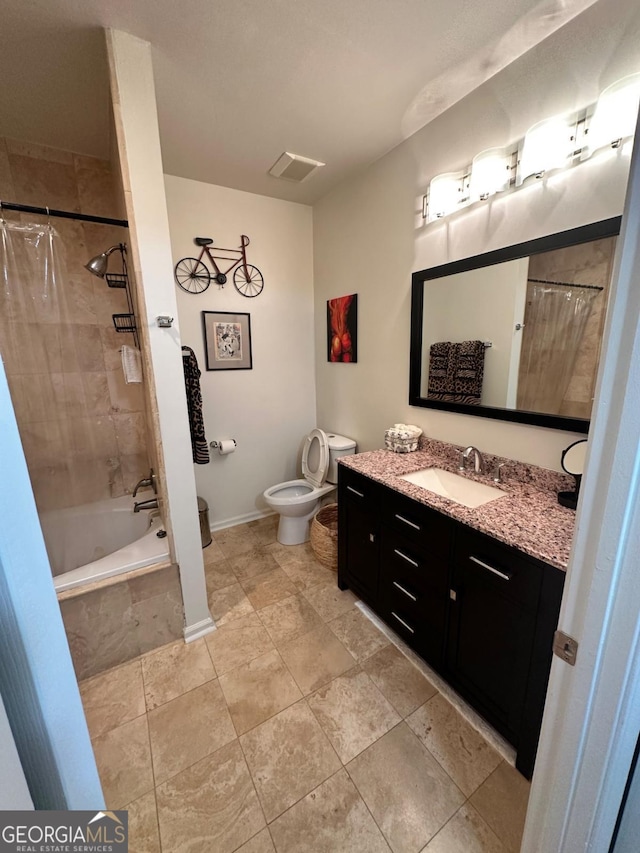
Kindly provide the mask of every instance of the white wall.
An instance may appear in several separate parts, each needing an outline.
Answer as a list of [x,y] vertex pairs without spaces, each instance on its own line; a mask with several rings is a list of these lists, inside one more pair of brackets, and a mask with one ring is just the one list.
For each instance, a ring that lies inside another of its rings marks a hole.
[[[182,257],[200,254],[192,242],[195,236],[213,237],[215,247],[238,248],[241,234],[249,235],[248,262],[260,268],[265,280],[263,292],[254,298],[245,298],[236,291],[231,277],[222,289],[214,281],[203,294],[189,294],[176,288],[182,341],[195,351],[202,374],[201,385],[207,440],[235,438],[239,446],[234,454],[222,457],[213,452],[209,464],[195,466],[198,493],[209,502],[211,523],[217,526],[255,516],[266,509],[260,496],[268,486],[300,476],[298,460],[302,438],[316,425],[314,360],[312,211],[311,207],[166,175],[165,182],[174,263]],[[204,353],[202,310],[250,313],[251,320],[253,368],[249,370],[207,371]],[[331,420],[320,424],[333,429]]]
[[503,407],[508,406],[513,366],[517,374],[522,333],[515,331],[515,324],[523,321],[528,265],[528,258],[523,258],[425,282],[425,309],[423,327],[423,358],[422,395],[427,397],[429,348],[432,343],[439,341],[461,342],[467,340],[481,340],[492,344],[486,350],[481,405]]
[[[314,207],[315,302],[318,420],[357,440],[361,449],[381,447],[385,428],[395,422],[415,422],[430,436],[462,444],[474,444],[487,451],[558,469],[561,450],[575,438],[569,433],[407,406],[411,272],[621,214],[628,172],[628,155],[616,154],[595,158],[570,170],[424,227],[419,215],[422,195],[435,175],[467,166],[477,152],[519,139],[537,120],[586,106],[611,82],[640,69],[640,10],[629,0],[611,0],[595,5],[544,42]],[[325,350],[325,300],[352,292],[359,292],[359,364],[327,364]]]

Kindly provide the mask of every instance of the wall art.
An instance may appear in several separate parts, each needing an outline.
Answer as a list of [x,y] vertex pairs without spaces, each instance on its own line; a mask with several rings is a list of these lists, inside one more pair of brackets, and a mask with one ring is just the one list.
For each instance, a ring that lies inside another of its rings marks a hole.
[[213,370],[252,369],[252,360],[250,314],[244,313],[202,311],[205,344],[206,370]]
[[352,294],[327,301],[327,336],[328,362],[357,363],[357,312],[358,294]]

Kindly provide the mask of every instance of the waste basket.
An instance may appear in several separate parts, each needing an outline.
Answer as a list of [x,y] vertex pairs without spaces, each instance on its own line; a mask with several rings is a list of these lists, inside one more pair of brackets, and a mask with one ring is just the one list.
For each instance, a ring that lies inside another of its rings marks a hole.
[[198,508],[202,548],[204,548],[211,544],[212,540],[209,519],[209,510],[207,501],[198,496],[197,500],[198,504]]

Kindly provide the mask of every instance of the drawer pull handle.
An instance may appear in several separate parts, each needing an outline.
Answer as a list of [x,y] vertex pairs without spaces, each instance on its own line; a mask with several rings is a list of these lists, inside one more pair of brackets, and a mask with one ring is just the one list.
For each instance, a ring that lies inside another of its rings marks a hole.
[[392,611],[391,614],[394,618],[408,630],[411,634],[415,633],[414,629],[409,626],[404,620],[399,617],[396,613]]
[[364,494],[361,492],[350,486],[347,486],[347,490],[351,492],[361,498],[364,498]]
[[470,556],[469,559],[476,564],[487,570],[497,576],[506,581],[510,581],[512,576],[497,569],[484,562],[473,556]]
[[396,513],[395,518],[413,528],[414,529],[419,530],[421,529],[420,525],[416,524],[413,522],[407,519],[401,515]]
[[395,581],[393,581],[393,585],[410,599],[415,602],[417,601],[417,597],[411,593],[401,585]]
[[419,568],[419,564],[411,558],[398,549],[394,549],[394,553],[401,558],[416,568]]

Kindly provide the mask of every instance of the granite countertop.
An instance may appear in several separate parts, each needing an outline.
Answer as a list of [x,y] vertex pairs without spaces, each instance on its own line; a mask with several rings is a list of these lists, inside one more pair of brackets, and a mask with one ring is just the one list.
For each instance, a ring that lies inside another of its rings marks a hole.
[[399,476],[432,466],[458,473],[457,452],[461,448],[422,437],[418,450],[404,454],[382,449],[341,457],[341,464],[500,541],[564,571],[568,565],[575,521],[575,512],[557,504],[557,491],[573,489],[573,478],[556,472],[484,454],[486,470],[492,471],[498,462],[504,463],[501,484],[494,483],[491,475],[479,475],[467,470],[463,476],[497,487],[506,492],[507,496],[494,500],[474,510],[399,478]]

